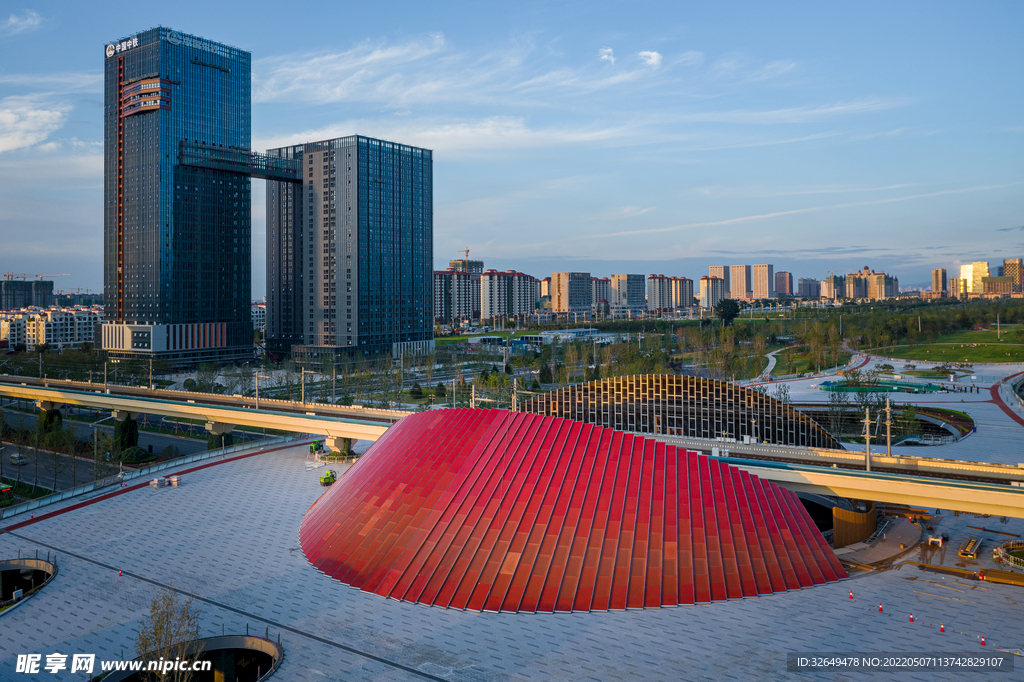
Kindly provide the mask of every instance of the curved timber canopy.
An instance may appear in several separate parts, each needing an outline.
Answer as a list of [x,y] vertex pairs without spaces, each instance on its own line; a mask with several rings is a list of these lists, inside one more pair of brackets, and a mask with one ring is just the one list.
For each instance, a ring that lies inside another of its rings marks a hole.
[[725,382],[687,376],[655,374],[611,378],[570,386],[521,402],[518,411],[565,418],[635,433],[705,438],[731,437],[740,440],[745,436],[767,443],[808,447],[842,449],[837,440],[813,420],[786,404],[760,392]]

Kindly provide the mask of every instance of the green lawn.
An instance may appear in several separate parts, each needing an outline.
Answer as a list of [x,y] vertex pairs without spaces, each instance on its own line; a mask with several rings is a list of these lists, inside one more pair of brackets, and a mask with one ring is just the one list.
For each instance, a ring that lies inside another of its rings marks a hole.
[[[992,330],[964,331],[943,335],[935,339],[934,343],[1000,343],[999,334],[993,329]],[[1003,325],[1001,329],[1001,343],[1021,343],[1016,338],[1016,332],[1021,329],[1021,325]]]
[[955,363],[963,362],[976,363],[1007,363],[1024,362],[1024,345],[1005,341],[1001,343],[984,343],[973,347],[965,343],[925,344],[914,346],[901,346],[871,349],[872,353],[895,358],[938,363],[946,362]]

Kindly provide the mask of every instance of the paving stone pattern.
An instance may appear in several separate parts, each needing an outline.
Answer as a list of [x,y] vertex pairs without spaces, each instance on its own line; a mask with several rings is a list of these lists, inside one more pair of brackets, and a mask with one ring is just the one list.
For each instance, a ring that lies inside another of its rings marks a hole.
[[[959,600],[915,594],[913,585],[928,585],[927,593],[943,591],[919,578],[943,580],[903,565],[901,570],[866,574],[839,583],[777,595],[700,606],[603,613],[519,615],[460,612],[383,600],[335,582],[310,567],[299,549],[297,534],[302,515],[324,490],[318,485],[319,469],[305,470],[307,450],[302,446],[213,466],[181,477],[181,486],[133,491],[0,535],[0,556],[57,548],[60,572],[51,585],[0,620],[0,680],[31,679],[13,672],[17,653],[95,653],[104,658],[134,657],[133,638],[159,583],[193,593],[200,599],[205,634],[251,632],[281,637],[286,659],[275,680],[399,680],[432,678],[450,680],[680,680],[794,679],[785,669],[787,652],[977,652],[1024,646],[1024,620],[1020,619],[1019,588],[989,584],[984,589],[944,590]],[[914,680],[960,679],[955,674],[901,673],[886,678]],[[1013,519],[999,528],[1024,534],[1024,523]],[[43,674],[36,679],[73,679],[72,675]],[[851,679],[849,675],[818,676],[814,679]],[[989,640],[984,651],[975,636],[982,634]],[[948,632],[940,636],[937,623],[944,622]]]

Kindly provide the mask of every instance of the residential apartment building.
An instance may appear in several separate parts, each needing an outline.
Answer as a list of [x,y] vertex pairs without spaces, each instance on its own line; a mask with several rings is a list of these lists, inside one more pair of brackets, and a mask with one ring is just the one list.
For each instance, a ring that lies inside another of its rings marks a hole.
[[266,302],[253,302],[251,305],[251,315],[253,330],[263,333],[265,332],[266,320]]
[[689,309],[694,306],[694,293],[693,280],[683,277],[672,277],[670,282],[671,292],[672,307],[677,310]]
[[560,272],[551,274],[550,294],[551,298],[551,310],[555,313],[566,313],[586,316],[591,310],[592,305],[591,296],[591,278],[590,273],[580,272]]
[[592,312],[596,315],[604,316],[609,314],[612,296],[611,287],[611,281],[608,277],[603,278],[591,277],[591,290]]
[[882,272],[873,272],[866,266],[860,271],[848,274],[845,279],[845,298],[861,300],[882,300],[899,297],[899,279]]
[[471,260],[467,259],[457,259],[449,261],[449,268],[452,269],[478,275],[484,273],[484,262],[481,260]]
[[700,279],[701,287],[701,299],[700,304],[702,308],[709,309],[713,308],[722,300],[726,298],[725,283],[724,279],[716,277],[705,276]]
[[1012,278],[1012,293],[1018,293],[1024,292],[1024,261],[1020,258],[1012,258],[1003,260],[1003,276]]
[[436,321],[445,324],[456,325],[462,322],[469,322],[480,317],[480,312],[474,309],[474,301],[479,298],[476,293],[479,279],[470,273],[449,268],[445,271],[433,271],[433,313]]
[[968,292],[967,281],[959,277],[956,277],[948,279],[948,294],[950,298],[965,299],[968,297]]
[[45,309],[32,308],[15,311],[0,312],[0,340],[7,340],[10,348],[23,346],[29,352],[44,344],[56,349],[80,348],[83,343],[94,343],[94,329],[103,320],[103,306],[77,306],[70,308],[53,307]]
[[529,315],[535,310],[539,292],[539,282],[535,277],[511,270],[502,273],[492,269],[484,272],[480,275],[481,291],[481,321],[487,321],[497,318],[513,318],[519,315]]
[[729,293],[730,298],[741,300],[748,300],[753,297],[752,274],[752,267],[749,265],[734,265],[730,267],[730,283],[731,289]]
[[8,278],[0,281],[0,311],[17,310],[24,308],[35,307],[45,308],[54,305],[53,281],[35,280],[17,280]]
[[731,268],[728,266],[709,266],[709,278],[715,278],[722,279],[724,283],[725,293],[725,297],[729,297],[731,294],[731,284],[730,280]]
[[658,275],[652,274],[648,276],[646,284],[647,291],[646,296],[648,310],[652,312],[662,311],[665,312],[673,311],[675,308],[672,295],[672,279],[663,275]]
[[646,278],[641,274],[612,274],[611,279],[611,286],[612,300],[610,301],[612,314],[617,317],[627,317],[639,314],[647,308],[646,299]]
[[814,278],[800,278],[798,281],[797,296],[804,298],[818,298],[822,296],[822,283]]
[[541,293],[540,294],[542,298],[551,296],[551,277],[546,277],[540,280]]
[[774,266],[770,264],[755,264],[750,267],[752,282],[751,286],[752,298],[757,300],[772,299],[776,298]]
[[933,297],[944,297],[948,294],[949,288],[948,283],[947,272],[945,268],[937,268],[932,270],[931,283],[931,288]]
[[794,287],[794,280],[792,274],[786,271],[779,271],[774,274],[775,282],[775,287],[776,295],[781,296],[792,296],[796,294]]

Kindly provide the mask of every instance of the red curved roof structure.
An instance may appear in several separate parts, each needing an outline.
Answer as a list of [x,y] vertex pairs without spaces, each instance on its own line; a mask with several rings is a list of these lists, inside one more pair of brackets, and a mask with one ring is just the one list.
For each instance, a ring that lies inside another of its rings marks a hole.
[[712,458],[615,430],[558,418],[494,410],[452,409],[417,413],[399,421],[309,509],[300,527],[300,542],[307,559],[323,573],[355,588],[384,597],[435,606],[493,612],[557,612],[621,610],[700,603],[788,591],[848,577],[794,493]]

